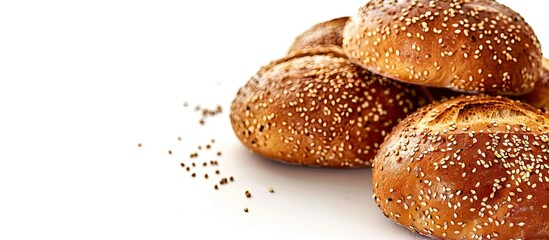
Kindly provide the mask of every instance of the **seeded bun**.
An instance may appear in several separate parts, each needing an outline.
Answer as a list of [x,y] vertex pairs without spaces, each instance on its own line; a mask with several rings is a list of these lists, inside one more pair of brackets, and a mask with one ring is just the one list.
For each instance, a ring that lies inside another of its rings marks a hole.
[[349,17],[341,17],[317,24],[313,26],[297,37],[294,42],[290,48],[289,53],[300,51],[311,48],[318,49],[318,47],[341,47],[343,40],[342,32],[346,22],[348,21]]
[[429,105],[419,110],[397,125],[384,142],[375,160],[373,170],[374,200],[386,216],[411,230],[434,238],[459,239],[549,239],[549,233],[549,136],[549,117],[528,105],[501,97],[465,96]]
[[432,96],[432,100],[433,102],[436,101],[447,100],[458,96],[465,95],[465,93],[458,92],[445,88],[441,88],[425,87],[428,91],[431,96]]
[[398,122],[425,102],[421,91],[417,91],[415,87],[395,82],[369,72],[353,64],[342,54],[312,54],[312,51],[292,55],[265,66],[240,89],[231,106],[230,117],[234,132],[243,144],[257,154],[287,163],[310,166],[344,168],[370,166],[384,137]]
[[537,83],[533,91],[528,94],[521,96],[521,100],[549,114],[549,60],[545,59],[543,61],[543,66],[542,73],[540,79]]
[[369,70],[384,76],[408,83],[417,84],[425,86],[449,88],[456,91],[471,93],[482,93],[517,96],[530,92],[538,79],[542,58],[540,44],[532,29],[519,14],[507,7],[492,0],[440,0],[394,1],[372,0],[359,10],[359,14],[351,19],[344,28],[343,48],[350,59],[355,63]]

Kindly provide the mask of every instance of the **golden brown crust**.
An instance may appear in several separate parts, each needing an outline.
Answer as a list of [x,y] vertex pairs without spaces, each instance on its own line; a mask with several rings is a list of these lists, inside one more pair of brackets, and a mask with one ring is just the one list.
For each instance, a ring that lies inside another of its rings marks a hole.
[[549,70],[548,72],[549,66],[549,60],[545,59],[543,61],[543,66],[542,73],[539,80],[536,84],[534,90],[528,94],[519,97],[519,99],[549,114]]
[[401,122],[386,139],[375,159],[373,173],[374,199],[386,216],[413,231],[436,238],[455,239],[549,239],[549,133],[549,117],[526,104],[500,97],[474,96],[462,96],[422,108]]
[[376,73],[405,82],[433,87],[443,87],[462,92],[508,95],[521,95],[531,91],[538,79],[542,59],[539,41],[531,28],[520,15],[509,8],[492,0],[439,0],[395,1],[373,0],[360,9],[358,16],[352,17],[345,27],[343,48],[352,61]]
[[351,63],[348,59],[337,54],[325,55],[313,55],[307,53],[290,56],[264,67],[241,88],[231,106],[230,118],[234,131],[243,144],[258,154],[288,163],[311,166],[330,167],[359,167],[370,166],[382,140],[395,124],[425,102],[420,91],[416,91],[416,87],[405,85],[373,74]]
[[334,47],[342,47],[343,38],[342,34],[344,26],[347,21],[350,17],[341,17],[339,18],[333,19],[325,22],[319,23],[313,26],[297,37],[294,42],[290,48],[289,53],[309,48],[315,48],[319,46]]

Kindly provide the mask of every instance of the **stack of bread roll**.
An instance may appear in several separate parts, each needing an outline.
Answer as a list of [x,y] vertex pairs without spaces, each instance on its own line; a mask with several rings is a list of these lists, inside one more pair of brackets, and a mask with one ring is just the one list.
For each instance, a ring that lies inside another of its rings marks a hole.
[[285,163],[321,167],[351,168],[373,166],[374,201],[387,217],[415,232],[435,238],[452,239],[549,239],[549,93],[549,62],[543,60],[540,44],[533,30],[517,12],[493,0],[371,0],[361,8],[356,16],[340,18],[318,24],[297,37],[286,57],[275,61],[260,69],[238,93],[231,107],[231,123],[238,138],[253,152]]

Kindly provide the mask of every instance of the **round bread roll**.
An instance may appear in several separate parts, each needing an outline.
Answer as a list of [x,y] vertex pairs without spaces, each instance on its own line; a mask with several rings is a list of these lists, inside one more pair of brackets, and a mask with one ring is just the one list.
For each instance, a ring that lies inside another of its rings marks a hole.
[[350,17],[341,17],[317,24],[313,26],[297,37],[294,42],[290,48],[289,53],[291,54],[292,52],[301,51],[308,48],[314,48],[319,49],[316,47],[322,46],[326,47],[333,46],[340,47],[342,46],[343,38],[342,34],[345,24]]
[[392,1],[372,0],[359,10],[358,16],[352,17],[345,27],[343,47],[349,58],[355,63],[378,74],[408,83],[434,87],[442,87],[461,92],[474,93],[485,93],[503,95],[520,95],[530,92],[538,79],[542,58],[540,44],[533,30],[520,15],[509,8],[492,0],[438,0]]
[[549,114],[549,60],[545,59],[543,61],[543,66],[542,73],[540,79],[537,83],[533,91],[525,95],[520,97],[521,100]]
[[416,91],[416,87],[406,85],[375,75],[353,64],[342,54],[335,53],[319,55],[306,52],[292,55],[265,66],[240,89],[231,106],[230,117],[234,132],[243,144],[257,154],[291,164],[324,167],[345,168],[370,166],[381,142],[395,124],[426,102],[421,91]]
[[422,108],[405,119],[389,134],[375,159],[373,171],[374,200],[386,216],[411,230],[434,238],[457,239],[549,239],[549,117],[526,104],[500,97],[474,96],[462,96]]

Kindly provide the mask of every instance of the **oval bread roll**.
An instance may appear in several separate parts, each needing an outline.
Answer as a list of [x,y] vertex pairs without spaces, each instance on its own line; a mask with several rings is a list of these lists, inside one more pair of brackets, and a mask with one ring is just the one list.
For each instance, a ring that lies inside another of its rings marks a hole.
[[412,86],[402,84],[371,73],[353,64],[342,54],[337,53],[318,55],[310,52],[294,54],[264,67],[239,90],[231,106],[230,117],[233,129],[242,143],[257,154],[287,163],[310,166],[345,168],[370,166],[385,135],[402,119],[425,103],[422,93]]

